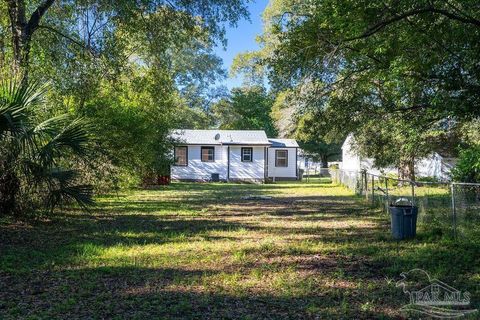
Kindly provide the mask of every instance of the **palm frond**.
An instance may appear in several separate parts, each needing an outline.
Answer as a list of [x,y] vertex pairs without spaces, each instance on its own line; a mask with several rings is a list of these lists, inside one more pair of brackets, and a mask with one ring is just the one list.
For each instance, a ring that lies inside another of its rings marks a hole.
[[52,210],[61,203],[74,201],[83,208],[94,205],[93,194],[93,188],[91,185],[81,184],[76,184],[76,180],[78,173],[74,170],[66,170],[58,168],[54,168],[49,173],[49,184],[48,193],[45,199],[45,205]]
[[41,163],[46,165],[53,164],[56,158],[60,156],[66,151],[70,151],[77,156],[84,156],[88,154],[90,137],[87,128],[90,126],[81,119],[75,119],[62,128],[55,134],[55,129],[70,118],[66,117],[57,117],[48,123],[44,124],[42,128],[38,128],[44,133],[48,132],[50,135],[54,134],[53,138],[47,141],[46,143],[39,147],[38,157]]
[[88,125],[81,119],[72,119],[67,115],[58,116],[46,120],[37,125],[34,124],[35,115],[34,108],[42,105],[47,86],[32,82],[25,84],[17,79],[0,81],[0,145],[2,149],[0,156],[0,163],[3,173],[7,172],[13,179],[20,180],[26,186],[23,191],[18,187],[14,189],[6,189],[10,196],[16,199],[20,199],[25,195],[42,199],[48,207],[52,209],[63,201],[74,201],[83,207],[92,205],[93,188],[89,185],[79,183],[78,171],[55,168],[57,163],[71,163],[89,155],[89,142]]
[[29,84],[21,84],[18,79],[0,81],[0,135],[10,132],[13,135],[23,134],[26,127],[28,127],[29,121],[29,111],[33,107],[42,103],[47,86],[45,85],[42,86],[37,83],[33,82]]

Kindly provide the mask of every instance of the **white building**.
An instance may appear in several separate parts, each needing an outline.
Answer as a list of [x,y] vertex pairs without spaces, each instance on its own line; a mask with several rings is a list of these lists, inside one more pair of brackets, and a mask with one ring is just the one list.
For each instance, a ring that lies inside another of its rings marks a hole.
[[[363,158],[359,156],[355,150],[355,147],[353,135],[350,134],[343,143],[342,148],[342,160],[341,169],[352,171],[356,171],[367,170],[367,171],[375,174],[398,173],[398,168],[391,167],[387,168],[378,168],[374,167],[374,160],[370,158]],[[435,152],[429,156],[417,162],[415,166],[415,175],[418,177],[431,177],[440,180],[450,180],[450,172],[455,164],[455,158],[444,157]]]
[[268,139],[264,131],[258,130],[175,130],[172,135],[176,142],[174,153],[175,162],[171,169],[171,180],[192,181],[245,181],[262,182],[268,179],[277,180],[298,180],[298,169],[297,158],[299,145],[292,139]]

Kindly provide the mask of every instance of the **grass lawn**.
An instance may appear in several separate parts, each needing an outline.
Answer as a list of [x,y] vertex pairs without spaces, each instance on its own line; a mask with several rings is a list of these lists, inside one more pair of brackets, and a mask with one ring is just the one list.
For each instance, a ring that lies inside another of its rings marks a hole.
[[[125,194],[105,196],[98,199],[98,206],[88,213],[75,209],[64,210],[53,217],[32,223],[4,220],[0,222],[0,319],[30,318],[34,319],[71,318],[195,319],[260,319],[329,319],[333,318],[386,319],[406,317],[398,310],[408,302],[408,296],[395,286],[401,272],[420,267],[438,279],[460,290],[471,292],[472,308],[480,308],[480,241],[473,239],[457,242],[420,230],[417,239],[398,243],[389,238],[389,217],[380,210],[368,208],[348,190],[323,180],[315,180],[309,183],[282,183],[262,185],[176,183],[158,190],[139,190]],[[271,199],[246,200],[247,195],[269,195]]]

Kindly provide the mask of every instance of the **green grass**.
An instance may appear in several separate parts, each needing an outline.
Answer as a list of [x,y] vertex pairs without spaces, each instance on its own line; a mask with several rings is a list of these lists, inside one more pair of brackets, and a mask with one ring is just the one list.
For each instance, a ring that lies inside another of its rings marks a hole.
[[[73,209],[65,210],[51,218],[30,222],[3,220],[0,225],[0,319],[94,318],[143,319],[157,318],[180,319],[205,318],[258,319],[263,318],[286,319],[290,318],[307,319],[325,318],[386,319],[405,317],[399,310],[409,299],[395,284],[401,272],[420,267],[435,277],[461,290],[471,292],[473,307],[480,308],[480,245],[478,238],[458,243],[419,229],[418,239],[398,243],[390,239],[388,217],[379,210],[369,208],[346,188],[333,185],[324,179],[314,179],[309,183],[281,183],[264,185],[175,183],[170,186],[153,190],[140,190],[98,198],[98,206],[88,213]],[[270,195],[272,200],[246,200],[248,195]]]

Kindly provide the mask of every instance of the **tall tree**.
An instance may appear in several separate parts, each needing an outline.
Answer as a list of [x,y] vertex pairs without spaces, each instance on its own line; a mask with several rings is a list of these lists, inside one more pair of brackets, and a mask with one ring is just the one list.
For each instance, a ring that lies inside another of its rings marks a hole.
[[31,41],[34,34],[40,25],[40,22],[43,18],[45,14],[56,0],[45,0],[36,6],[31,14],[27,14],[27,3],[23,0],[6,0],[10,22],[13,53],[13,67],[16,72],[20,71],[20,69],[26,70],[28,68],[28,64],[31,46]]
[[[330,129],[327,136],[337,136],[356,131],[357,137],[365,133],[383,136],[382,140],[386,141],[391,138],[389,128],[393,127],[400,140],[394,139],[388,145],[391,151],[402,151],[398,144],[407,143],[412,146],[419,143],[430,151],[432,134],[422,134],[425,130],[433,132],[440,130],[447,131],[450,127],[443,125],[450,121],[463,122],[480,116],[480,92],[479,88],[480,67],[477,62],[480,55],[480,6],[477,1],[470,0],[454,1],[411,0],[403,1],[316,1],[302,2],[283,0],[273,0],[264,12],[265,28],[261,39],[262,49],[254,55],[248,53],[251,63],[263,65],[274,91],[290,89],[295,92],[298,103],[298,114],[315,109],[325,120]],[[367,144],[369,137],[364,135],[360,147],[365,147],[363,151],[381,161],[386,153],[378,153]],[[408,160],[408,153],[400,156]]]
[[233,88],[230,97],[219,101],[212,107],[213,114],[221,129],[257,130],[265,130],[267,136],[272,137],[277,136],[277,132],[270,114],[274,100],[266,91],[262,86],[253,86],[251,87]]
[[[220,22],[229,21],[233,23],[247,14],[242,0],[234,0],[226,2],[221,0],[187,1],[175,0],[146,0],[135,4],[129,1],[117,1],[113,2],[103,0],[69,1],[47,0],[39,1],[17,0],[5,0],[9,18],[14,70],[27,74],[32,46],[32,42],[40,30],[50,33],[69,42],[75,46],[80,47],[89,54],[97,55],[103,52],[107,52],[125,43],[114,42],[108,41],[113,36],[118,35],[118,31],[128,32],[130,36],[136,36],[142,39],[148,39],[151,48],[165,45],[183,38],[182,31],[188,30],[193,31],[199,28],[207,30],[208,37],[212,39],[223,36],[224,30]],[[177,25],[164,34],[164,26]]]
[[322,168],[328,168],[328,161],[336,161],[340,160],[341,150],[341,145],[344,137],[339,137],[333,141],[326,141],[324,135],[324,127],[320,117],[317,117],[311,112],[301,116],[296,127],[295,136],[298,141],[300,146],[310,158],[321,163]]
[[1,74],[12,67],[31,79],[51,82],[51,89],[48,96],[49,104],[37,111],[42,117],[65,112],[90,120],[98,149],[102,151],[102,173],[104,163],[130,175],[140,175],[164,172],[170,146],[168,138],[169,130],[180,124],[184,126],[210,124],[211,119],[206,110],[216,90],[209,85],[226,74],[221,68],[221,61],[213,53],[212,48],[217,44],[224,43],[224,23],[234,24],[240,19],[248,15],[243,0],[204,0],[198,1],[166,0],[143,0],[139,2],[102,0],[60,1],[6,0],[0,2],[0,60]]

